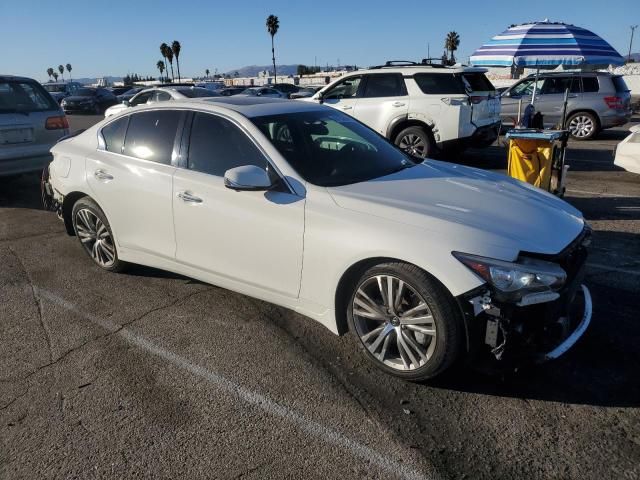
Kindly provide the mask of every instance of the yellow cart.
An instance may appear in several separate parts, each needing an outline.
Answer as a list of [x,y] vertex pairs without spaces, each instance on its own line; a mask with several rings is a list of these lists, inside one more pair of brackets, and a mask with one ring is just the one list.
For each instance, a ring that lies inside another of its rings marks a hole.
[[506,137],[509,141],[508,172],[509,176],[528,183],[562,197],[565,192],[565,179],[568,166],[565,165],[565,154],[569,131],[563,130],[512,129],[507,132]]

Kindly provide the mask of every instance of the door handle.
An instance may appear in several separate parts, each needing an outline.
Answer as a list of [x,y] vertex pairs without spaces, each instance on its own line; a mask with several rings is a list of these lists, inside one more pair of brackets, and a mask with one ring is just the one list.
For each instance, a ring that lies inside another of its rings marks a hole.
[[345,110],[349,110],[353,108],[352,106],[342,106],[341,109]]
[[405,103],[401,102],[395,102],[391,105],[395,107],[401,107],[406,105]]
[[94,172],[94,177],[99,180],[108,181],[112,180],[115,178],[114,177],[105,171],[101,169],[99,169]]
[[188,191],[178,192],[177,197],[184,201],[186,203],[193,203],[198,204],[203,202],[204,201],[200,198],[195,196]]

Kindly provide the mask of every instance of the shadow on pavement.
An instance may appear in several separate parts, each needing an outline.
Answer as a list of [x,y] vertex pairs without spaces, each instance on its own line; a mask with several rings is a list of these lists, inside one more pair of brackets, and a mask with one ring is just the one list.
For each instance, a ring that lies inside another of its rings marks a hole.
[[0,207],[38,209],[42,209],[42,205],[40,187],[40,172],[36,172],[15,176],[8,176],[6,177],[0,176]]

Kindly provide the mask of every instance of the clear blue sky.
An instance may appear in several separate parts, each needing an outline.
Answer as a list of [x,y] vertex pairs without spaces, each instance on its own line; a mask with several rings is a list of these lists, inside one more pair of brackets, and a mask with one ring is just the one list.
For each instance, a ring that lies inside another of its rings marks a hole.
[[[484,1],[472,0],[440,1],[316,0],[312,2],[269,0],[211,1],[146,0],[64,1],[0,0],[0,44],[4,45],[0,73],[19,74],[46,79],[46,67],[72,63],[74,78],[133,73],[157,76],[155,65],[160,58],[159,44],[177,39],[182,43],[181,66],[183,76],[202,75],[206,68],[223,72],[247,65],[266,65],[271,61],[270,42],[265,26],[266,17],[272,13],[280,18],[280,30],[276,36],[276,57],[279,64],[313,64],[316,56],[319,65],[342,63],[366,66],[390,59],[419,59],[425,57],[430,43],[432,57],[442,54],[445,33],[454,29],[461,35],[461,44],[457,57],[465,62],[473,50],[511,24],[546,18],[575,24],[592,30],[606,39],[623,55],[627,53],[631,24],[640,24],[640,0],[534,1]],[[640,29],[637,29],[634,51],[640,51]]]

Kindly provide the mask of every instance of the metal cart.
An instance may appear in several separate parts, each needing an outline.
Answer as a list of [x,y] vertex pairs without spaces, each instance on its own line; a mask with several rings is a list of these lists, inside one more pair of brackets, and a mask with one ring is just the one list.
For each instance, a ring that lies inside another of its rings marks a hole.
[[565,153],[569,134],[568,130],[544,130],[517,128],[508,131],[505,136],[509,141],[508,176],[521,180],[548,191],[553,194],[562,197],[565,192],[565,178],[568,167],[565,163]]

